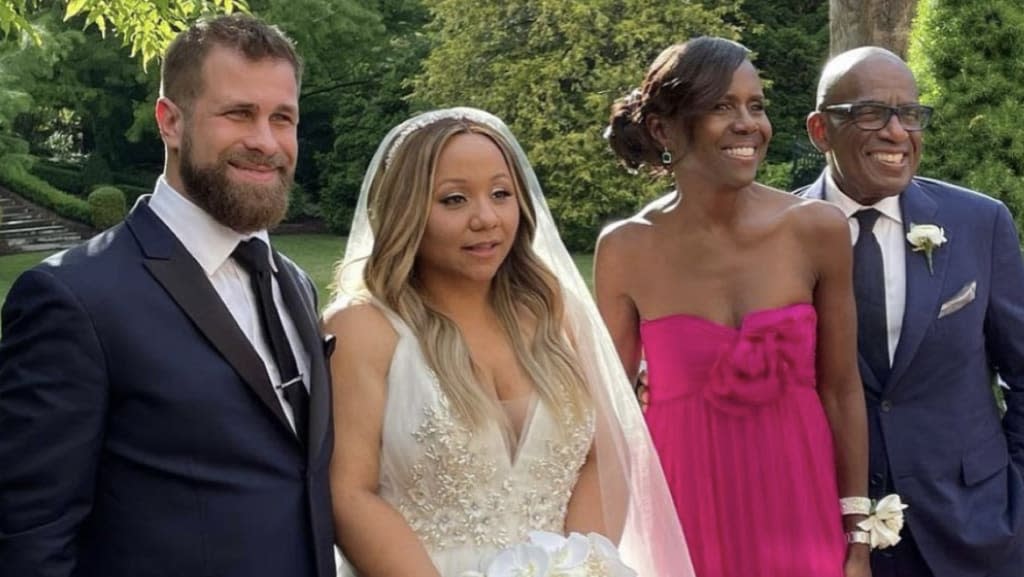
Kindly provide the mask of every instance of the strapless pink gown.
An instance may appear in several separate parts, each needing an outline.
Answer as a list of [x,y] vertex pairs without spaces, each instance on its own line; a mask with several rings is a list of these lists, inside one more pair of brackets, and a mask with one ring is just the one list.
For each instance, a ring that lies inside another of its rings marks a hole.
[[830,429],[815,386],[816,313],[812,305],[805,303],[750,313],[738,329],[690,315],[677,314],[642,322],[641,333],[648,370],[650,402],[645,416],[668,481],[686,536],[697,577],[842,577],[846,549],[838,501],[833,445]]

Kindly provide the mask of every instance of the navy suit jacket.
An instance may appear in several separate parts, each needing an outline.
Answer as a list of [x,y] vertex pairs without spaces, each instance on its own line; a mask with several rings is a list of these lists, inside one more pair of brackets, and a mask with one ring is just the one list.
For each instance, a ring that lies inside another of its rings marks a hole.
[[3,305],[0,347],[0,577],[282,577],[333,577],[333,528],[327,472],[332,446],[329,379],[312,284],[294,264],[275,252],[280,290],[311,359],[309,441],[301,444],[286,421],[263,364],[196,261],[142,199],[123,223],[79,246],[52,257],[19,277]]
[[[1024,265],[1013,219],[1003,204],[987,196],[932,179],[914,178],[899,198],[905,230],[913,224],[933,224],[944,228],[947,242],[933,251],[933,273],[922,252],[906,251],[906,310],[890,376],[880,383],[861,357],[859,365],[867,402],[870,437],[870,496],[879,498],[891,484],[909,506],[905,517],[921,552],[936,577],[979,577],[991,574],[1024,574],[1024,369]],[[1011,388],[1006,392],[1007,411],[1002,420],[990,389],[997,372]],[[807,198],[824,199],[824,174],[814,184],[795,192]],[[957,309],[939,318],[943,303],[957,302]]]

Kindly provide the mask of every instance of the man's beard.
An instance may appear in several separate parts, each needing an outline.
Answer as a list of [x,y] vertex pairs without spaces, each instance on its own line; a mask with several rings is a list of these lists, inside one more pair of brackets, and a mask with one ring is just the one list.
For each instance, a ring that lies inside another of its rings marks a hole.
[[[286,168],[286,160],[280,153],[268,156],[252,151],[222,152],[214,165],[202,167],[193,164],[191,135],[186,132],[182,141],[180,152],[180,170],[185,192],[193,202],[222,224],[242,234],[273,228],[282,221],[288,209],[288,195],[293,183],[293,174]],[[228,175],[229,166],[231,162],[245,166],[276,167],[279,178],[274,182],[266,184],[240,183],[231,180]]]

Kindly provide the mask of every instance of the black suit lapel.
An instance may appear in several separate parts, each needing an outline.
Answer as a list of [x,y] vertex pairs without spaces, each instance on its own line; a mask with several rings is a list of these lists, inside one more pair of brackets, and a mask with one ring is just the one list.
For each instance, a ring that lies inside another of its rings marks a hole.
[[144,254],[144,265],[190,319],[283,426],[293,432],[267,374],[262,360],[236,322],[198,263],[148,207],[145,199],[141,199],[127,219],[127,224],[140,243]]
[[331,408],[329,379],[326,368],[325,342],[321,335],[314,302],[307,292],[302,289],[303,281],[291,265],[287,262],[275,251],[274,256],[278,271],[277,277],[281,295],[310,358],[310,373],[309,377],[310,395],[309,428],[308,435],[309,458],[313,459],[322,445],[328,426]]
[[[933,269],[929,271],[927,260],[923,253],[913,251],[908,242],[905,257],[906,285],[905,312],[898,345],[894,357],[893,365],[888,382],[890,386],[898,382],[905,373],[918,349],[928,328],[938,316],[941,291],[948,266],[948,248],[938,247],[932,253]],[[943,226],[937,214],[939,205],[922,189],[913,180],[909,186],[900,196],[900,202],[905,234],[913,224],[932,224]]]

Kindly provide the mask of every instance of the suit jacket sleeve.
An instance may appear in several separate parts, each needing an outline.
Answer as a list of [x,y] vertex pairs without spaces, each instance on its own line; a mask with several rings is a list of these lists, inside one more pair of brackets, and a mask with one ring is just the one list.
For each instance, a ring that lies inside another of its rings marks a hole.
[[993,228],[991,290],[986,318],[985,333],[989,356],[995,368],[1010,388],[1006,393],[1007,410],[1003,422],[1011,457],[1019,469],[1024,473],[1024,263],[1015,226],[1010,214],[1004,205],[1000,204]]
[[24,273],[12,288],[2,310],[3,336],[0,345],[0,577],[65,576],[72,574],[76,561],[76,535],[91,507],[107,401],[107,376],[102,349],[89,315],[72,290],[43,266]]

